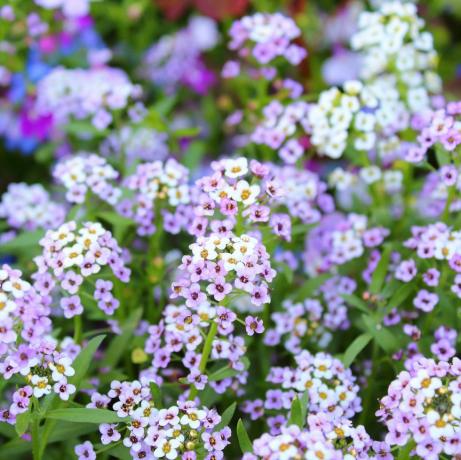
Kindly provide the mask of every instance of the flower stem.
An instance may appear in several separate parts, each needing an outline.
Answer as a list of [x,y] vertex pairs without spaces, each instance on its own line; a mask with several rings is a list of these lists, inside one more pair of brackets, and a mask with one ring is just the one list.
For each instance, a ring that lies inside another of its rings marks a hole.
[[[200,372],[203,373],[205,372],[208,361],[212,348],[212,344],[217,332],[217,323],[213,321],[210,328],[204,345],[200,362],[199,367]],[[198,392],[196,387],[192,385],[191,389],[189,399],[192,400],[196,397]]]
[[82,320],[81,315],[78,315],[74,316],[74,339],[75,343],[80,344],[82,339]]

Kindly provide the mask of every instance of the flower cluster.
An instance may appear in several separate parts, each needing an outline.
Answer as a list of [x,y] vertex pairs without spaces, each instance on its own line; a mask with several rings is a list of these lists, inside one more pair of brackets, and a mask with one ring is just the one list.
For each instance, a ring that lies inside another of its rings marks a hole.
[[[452,153],[461,142],[461,121],[457,118],[461,113],[461,102],[451,102],[447,104],[446,108],[423,113],[413,117],[413,123],[419,132],[416,143],[408,147],[405,157],[407,161],[414,163],[418,163],[427,158],[427,154],[429,149],[437,144],[443,147],[443,149]],[[442,177],[447,187],[455,184],[458,175],[456,170],[455,177],[447,176],[449,169],[439,172],[444,173]]]
[[298,65],[306,56],[305,48],[291,42],[300,36],[301,32],[293,20],[279,13],[270,14],[257,13],[251,16],[247,16],[233,23],[229,33],[231,39],[228,46],[233,50],[238,50],[240,56],[244,58],[251,56],[261,65],[266,65],[278,57],[282,57],[293,65]]
[[2,195],[0,203],[0,218],[5,219],[12,229],[31,231],[39,228],[46,229],[54,228],[62,224],[65,218],[66,210],[64,206],[51,200],[49,193],[39,184],[29,185],[25,183],[11,183],[8,187],[6,192]]
[[126,217],[131,218],[136,222],[138,235],[151,235],[156,232],[156,227],[160,222],[162,216],[165,229],[171,233],[178,233],[181,228],[187,228],[189,221],[190,209],[188,205],[191,199],[190,187],[188,183],[188,170],[171,157],[166,162],[156,161],[138,165],[134,173],[126,178],[124,183],[126,187],[134,192],[134,197],[121,201],[118,207],[119,212]]
[[56,68],[41,80],[37,86],[37,97],[35,108],[39,114],[45,114],[52,115],[54,123],[60,126],[72,120],[90,119],[93,126],[98,130],[102,130],[108,127],[113,121],[113,112],[126,108],[131,99],[139,96],[139,88],[131,83],[127,76],[122,70],[108,67],[90,69],[74,69]]
[[[204,303],[194,307],[167,305],[164,310],[162,321],[158,325],[153,325],[148,328],[148,336],[144,349],[149,354],[153,355],[151,366],[140,374],[146,378],[153,379],[160,385],[165,378],[170,379],[175,357],[181,356],[181,363],[187,371],[187,380],[200,390],[204,389],[206,384],[210,385],[220,395],[230,388],[238,390],[240,386],[246,382],[246,376],[244,356],[246,347],[243,339],[234,333],[238,315],[224,307],[212,307]],[[230,376],[209,380],[201,367],[203,353],[199,349],[204,346],[204,336],[207,336],[214,322],[217,326],[217,332],[211,344],[211,352],[209,358],[210,363],[221,363],[221,366],[235,371],[235,376]],[[175,379],[182,372],[179,365],[174,375]]]
[[437,458],[442,454],[457,456],[461,453],[461,447],[460,438],[461,434],[460,423],[461,416],[460,407],[461,395],[460,391],[461,373],[461,362],[455,357],[451,363],[444,361],[437,362],[431,359],[421,358],[415,365],[412,371],[402,371],[389,386],[388,393],[381,401],[379,410],[377,414],[386,425],[388,432],[386,436],[386,442],[390,445],[404,446],[410,441],[414,441],[416,445],[415,453],[422,458]]
[[168,155],[167,134],[144,126],[128,125],[123,127],[118,131],[112,132],[103,142],[100,147],[102,155],[109,157],[116,156],[120,158],[126,157],[126,161],[130,164],[139,160],[149,162],[159,160],[164,161]]
[[377,457],[388,460],[393,458],[388,447],[385,443],[373,441],[367,433],[363,426],[354,427],[348,420],[342,420],[334,423],[320,415],[308,417],[308,429],[302,430],[296,425],[282,426],[280,432],[276,434],[265,433],[253,442],[253,453],[248,453],[243,456],[243,460],[256,460],[260,459],[269,460],[285,460],[297,458],[314,459],[338,459],[371,458]]
[[356,288],[355,280],[347,277],[335,276],[326,281],[319,289],[319,298],[308,298],[299,303],[288,300],[283,303],[283,311],[273,313],[271,317],[275,327],[267,331],[265,338],[265,343],[270,346],[282,344],[289,351],[294,354],[300,353],[307,345],[323,348],[329,344],[333,337],[332,331],[348,329],[350,325],[346,303],[342,296],[346,294],[352,294]]
[[87,279],[97,274],[98,278],[93,287],[94,291],[93,296],[99,308],[108,315],[112,315],[119,305],[119,301],[112,295],[113,281],[105,280],[100,273],[103,268],[108,266],[115,277],[122,282],[128,282],[130,278],[130,270],[125,266],[121,249],[109,231],[105,230],[101,224],[89,222],[79,225],[74,220],[64,224],[55,230],[49,230],[40,242],[43,249],[43,254],[33,259],[39,269],[33,276],[35,281],[34,286],[46,296],[56,288],[60,288],[63,294],[60,300],[60,305],[67,319],[83,313],[83,306],[79,292],[87,292],[80,288]]
[[[306,146],[305,138],[308,125],[308,117],[309,105],[302,101],[293,102],[285,106],[276,100],[263,108],[262,112],[264,117],[260,124],[257,125],[254,131],[251,135],[251,139],[254,143],[267,146],[277,151],[280,158],[287,164],[293,164],[303,156]],[[301,134],[298,133],[301,127]]]
[[361,401],[358,395],[359,388],[351,371],[345,367],[340,361],[325,353],[321,352],[314,355],[304,349],[294,358],[298,367],[272,367],[266,381],[278,385],[281,389],[268,390],[264,401],[258,400],[253,402],[248,401],[242,409],[250,415],[253,420],[262,416],[265,411],[276,411],[277,416],[268,418],[267,422],[276,432],[275,422],[286,422],[284,415],[290,409],[293,399],[303,393],[307,393],[307,410],[309,414],[320,414],[332,421],[344,418],[351,418],[361,410]]
[[[203,450],[210,458],[222,458],[222,450],[228,445],[231,432],[227,426],[219,427],[221,418],[215,410],[197,406],[194,401],[178,401],[176,405],[165,408],[154,407],[149,388],[138,381],[126,382],[113,381],[106,398],[106,405],[110,405],[121,419],[119,424],[102,424],[99,428],[101,435],[101,444],[107,445],[123,438],[123,444],[129,448],[133,459],[146,458],[158,459],[165,458],[173,460],[177,458],[190,459],[197,459],[196,452]],[[79,459],[86,459],[84,455],[80,454]],[[128,416],[130,421],[121,420]]]
[[314,274],[329,271],[334,267],[359,257],[364,253],[366,248],[373,248],[382,244],[384,240],[390,233],[388,229],[384,227],[367,228],[367,220],[366,216],[351,213],[347,215],[342,215],[338,213],[333,213],[323,217],[318,225],[308,235],[306,239],[306,249],[304,255],[308,272]]
[[88,193],[89,192],[93,193],[101,199],[112,205],[117,203],[122,193],[118,186],[112,185],[111,181],[114,182],[118,179],[119,174],[105,159],[95,154],[90,154],[80,153],[80,154],[59,162],[54,169],[53,176],[57,182],[63,184],[67,190],[66,197],[69,202],[74,203],[84,203]]
[[217,303],[228,302],[231,297],[240,296],[250,296],[250,301],[256,308],[271,301],[268,284],[274,279],[276,272],[271,267],[269,255],[264,246],[257,239],[245,234],[238,236],[231,232],[226,236],[214,234],[197,238],[196,242],[190,245],[192,256],[183,256],[180,278],[174,282],[172,288],[174,295],[184,298],[187,306],[191,308],[210,303]]
[[205,93],[215,80],[214,74],[205,65],[202,58],[203,53],[215,47],[219,39],[216,23],[212,19],[202,16],[196,16],[191,18],[187,26],[174,34],[164,36],[147,51],[144,57],[141,72],[142,76],[147,79],[171,92],[181,83],[200,94]]

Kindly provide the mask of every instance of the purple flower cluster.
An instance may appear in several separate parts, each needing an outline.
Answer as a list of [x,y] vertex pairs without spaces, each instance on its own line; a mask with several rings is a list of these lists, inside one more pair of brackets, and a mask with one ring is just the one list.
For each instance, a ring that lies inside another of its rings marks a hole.
[[176,234],[183,228],[187,228],[190,223],[190,206],[187,206],[191,200],[191,193],[188,181],[188,170],[171,157],[165,162],[157,161],[139,164],[134,174],[127,177],[124,183],[126,187],[134,192],[134,197],[121,201],[118,207],[119,212],[124,216],[132,219],[136,222],[138,234],[142,236],[155,234],[156,230],[156,223],[162,216],[164,229],[170,233]]
[[125,73],[119,69],[107,67],[102,67],[91,69],[74,69],[56,68],[38,82],[37,89],[37,97],[35,108],[39,114],[52,115],[54,124],[61,126],[73,120],[90,119],[93,126],[98,130],[102,130],[108,127],[113,121],[113,112],[118,111],[127,107],[131,99],[139,96],[140,88],[132,84]]
[[86,154],[82,153],[62,161],[57,164],[53,171],[53,177],[59,183],[63,184],[67,190],[66,197],[69,202],[83,204],[89,192],[93,193],[101,199],[112,205],[117,204],[122,192],[117,186],[110,183],[117,180],[119,175],[117,171],[103,158],[95,154]]
[[306,148],[306,134],[309,129],[307,114],[310,106],[305,102],[301,101],[292,102],[284,106],[279,101],[275,100],[262,109],[263,119],[256,127],[251,136],[251,141],[257,144],[265,145],[277,151],[280,158],[287,164],[295,164],[303,155]]
[[179,84],[189,87],[199,94],[204,94],[215,81],[214,73],[207,68],[202,58],[202,53],[214,48],[219,40],[219,35],[216,24],[212,19],[200,16],[194,16],[190,20],[188,25],[174,34],[164,36],[147,50],[142,64],[141,73],[143,77],[164,88],[169,92],[173,92]]
[[263,415],[265,411],[270,413],[275,411],[276,416],[267,418],[267,422],[271,429],[271,434],[278,434],[278,427],[286,423],[287,419],[284,414],[290,409],[294,398],[306,393],[307,397],[307,410],[309,414],[319,414],[332,420],[340,420],[344,418],[351,418],[361,410],[361,401],[358,395],[359,390],[351,371],[345,367],[339,360],[326,353],[321,352],[314,355],[304,349],[294,358],[298,367],[272,367],[266,381],[278,386],[278,389],[267,390],[265,400],[247,401],[241,410],[250,414],[251,419],[257,419]]
[[39,184],[28,185],[24,183],[10,183],[6,192],[2,195],[0,203],[0,218],[5,219],[10,227],[15,230],[22,230],[31,231],[39,228],[46,229],[56,228],[64,222],[66,211],[64,206],[51,200],[49,193]]
[[172,284],[173,297],[183,297],[188,308],[195,308],[201,305],[207,305],[211,303],[220,304],[238,296],[250,297],[250,301],[256,308],[270,301],[270,297],[268,284],[274,279],[276,272],[271,267],[269,255],[264,246],[257,239],[245,234],[238,236],[230,232],[225,236],[218,234],[212,234],[206,237],[198,237],[195,243],[189,245],[193,255],[183,257],[180,267],[181,273],[179,279]]
[[387,427],[386,444],[404,446],[410,440],[415,441],[415,454],[423,458],[432,459],[437,459],[443,454],[456,456],[461,454],[461,436],[460,432],[461,410],[461,362],[457,357],[450,362],[421,358],[413,367],[412,371],[402,371],[389,386],[388,393],[381,401],[379,410],[377,414]]
[[309,273],[316,274],[329,271],[334,267],[359,257],[363,255],[366,248],[373,248],[381,245],[390,232],[386,227],[379,227],[367,228],[367,216],[352,213],[345,215],[337,213],[333,213],[323,217],[317,226],[308,235],[306,239],[306,248],[304,256]]
[[282,57],[293,65],[298,65],[307,55],[306,50],[300,46],[291,42],[300,36],[301,32],[293,20],[279,13],[269,14],[257,13],[251,16],[247,16],[234,22],[229,32],[230,37],[229,48],[232,50],[238,50],[240,56],[244,58],[253,57],[260,65],[266,65],[277,58]]
[[[215,410],[197,406],[194,401],[178,401],[176,405],[161,409],[154,407],[149,388],[138,381],[126,382],[121,382],[113,380],[106,398],[107,402],[120,418],[120,423],[100,424],[101,444],[106,445],[122,439],[123,444],[130,449],[130,453],[134,459],[160,459],[158,458],[193,460],[198,459],[196,452],[203,449],[208,460],[214,459],[219,460],[224,458],[222,451],[229,443],[231,430],[227,427],[218,428],[221,418]],[[83,446],[77,446],[76,452],[80,460],[87,460],[83,450],[92,450],[92,446],[87,443]]]
[[[84,283],[87,279],[94,290],[93,296],[99,308],[107,315],[112,315],[119,306],[119,302],[112,293],[113,285],[112,281],[104,280],[101,272],[107,265],[115,277],[119,280],[126,283],[130,278],[130,270],[125,266],[121,249],[109,231],[105,230],[101,224],[89,222],[79,225],[72,221],[64,224],[57,229],[48,231],[40,242],[43,249],[43,254],[33,259],[39,270],[33,275],[35,288],[43,295],[48,295],[58,287],[64,295],[60,299],[60,305],[67,319],[83,313],[83,304],[79,294]],[[97,275],[96,285],[92,285],[89,279]]]
[[248,453],[243,456],[243,460],[285,460],[301,458],[312,460],[322,459],[341,460],[357,458],[379,458],[385,460],[391,460],[393,457],[388,446],[382,442],[373,441],[367,433],[363,426],[354,427],[349,420],[332,421],[320,414],[308,416],[308,428],[304,430],[295,425],[283,426],[278,434],[264,434],[253,442],[253,453]]
[[324,349],[332,340],[334,331],[348,329],[350,325],[346,303],[342,296],[344,294],[352,294],[356,288],[356,282],[349,277],[335,276],[326,281],[320,288],[318,293],[320,298],[308,298],[296,303],[287,299],[283,304],[283,311],[273,313],[271,317],[275,328],[267,330],[264,341],[267,345],[272,346],[282,344],[289,352],[296,354],[309,347],[316,346]]

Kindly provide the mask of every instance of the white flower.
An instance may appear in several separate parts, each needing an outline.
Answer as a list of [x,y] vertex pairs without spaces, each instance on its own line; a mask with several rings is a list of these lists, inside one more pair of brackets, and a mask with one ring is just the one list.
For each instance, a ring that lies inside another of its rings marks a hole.
[[41,377],[37,375],[33,375],[31,378],[31,383],[33,386],[33,393],[36,398],[40,398],[41,396],[49,394],[51,391],[51,386],[48,381],[49,380],[45,377]]
[[231,178],[235,178],[246,175],[248,172],[248,162],[246,158],[241,157],[237,159],[229,159],[225,160],[225,175]]

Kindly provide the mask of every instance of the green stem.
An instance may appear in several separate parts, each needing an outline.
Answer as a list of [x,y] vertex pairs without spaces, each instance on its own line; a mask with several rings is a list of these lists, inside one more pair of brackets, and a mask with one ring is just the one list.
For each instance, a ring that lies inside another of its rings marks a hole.
[[[208,333],[203,349],[199,367],[200,372],[203,373],[205,372],[209,357],[211,352],[212,346],[213,341],[216,335],[218,326],[216,322],[212,322],[211,326]],[[192,385],[191,389],[189,399],[192,400],[197,396],[198,391],[196,387]]]
[[40,404],[35,395],[32,399],[32,424],[31,428],[32,440],[32,451],[34,460],[41,460],[42,455],[42,451],[41,440],[39,431],[40,423]]
[[450,212],[450,208],[453,200],[455,197],[455,187],[451,186],[448,191],[448,194],[446,203],[443,211],[442,218],[443,222],[447,223],[449,216]]
[[80,344],[82,339],[82,319],[81,315],[78,315],[74,316],[74,342],[78,344]]

